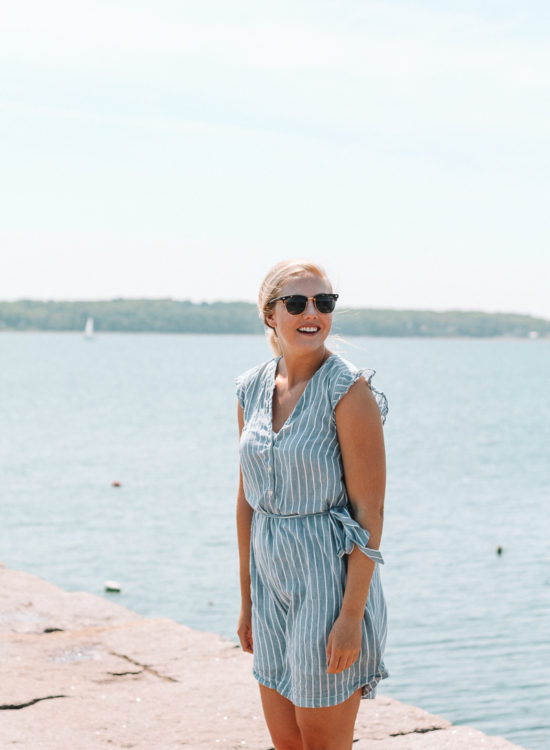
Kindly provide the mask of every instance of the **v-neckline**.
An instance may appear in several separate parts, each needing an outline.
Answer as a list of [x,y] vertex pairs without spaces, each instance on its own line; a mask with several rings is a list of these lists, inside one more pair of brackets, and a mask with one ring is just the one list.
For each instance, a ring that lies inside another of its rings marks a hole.
[[326,363],[336,356],[333,352],[322,363],[319,367],[308,380],[304,389],[291,412],[278,431],[273,430],[273,398],[275,393],[277,368],[279,363],[282,358],[282,355],[274,359],[272,369],[268,400],[269,404],[269,423],[273,437],[279,436],[282,430],[291,422],[294,415],[304,399],[311,383],[320,371],[324,369]]

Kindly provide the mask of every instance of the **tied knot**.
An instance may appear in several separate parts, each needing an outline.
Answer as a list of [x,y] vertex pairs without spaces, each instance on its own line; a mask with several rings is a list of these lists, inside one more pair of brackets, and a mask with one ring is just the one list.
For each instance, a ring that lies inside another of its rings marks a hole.
[[376,563],[384,564],[383,557],[379,550],[373,549],[367,546],[370,536],[369,532],[360,526],[356,520],[352,518],[348,508],[345,506],[339,506],[329,509],[329,515],[336,535],[337,545],[337,553],[340,558],[345,554],[351,554],[355,545],[368,557]]

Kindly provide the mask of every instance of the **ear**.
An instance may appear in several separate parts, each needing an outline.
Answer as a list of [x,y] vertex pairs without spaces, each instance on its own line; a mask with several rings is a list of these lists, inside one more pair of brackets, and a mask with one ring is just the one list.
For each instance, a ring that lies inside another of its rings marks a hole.
[[265,321],[266,325],[274,330],[276,330],[275,320],[274,319],[273,312],[270,312],[265,315]]

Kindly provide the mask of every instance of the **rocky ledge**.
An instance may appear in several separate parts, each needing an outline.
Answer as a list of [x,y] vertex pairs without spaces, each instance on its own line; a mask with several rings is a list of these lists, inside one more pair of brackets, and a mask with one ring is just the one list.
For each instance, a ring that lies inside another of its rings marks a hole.
[[[0,633],[2,673],[0,688],[0,730],[2,750],[94,750],[132,748],[139,750],[211,750],[218,748],[269,750],[273,747],[263,719],[256,682],[251,675],[251,657],[232,642],[213,634],[198,632],[168,619],[147,619],[105,599],[86,593],[69,593],[33,575],[0,566]],[[513,750],[519,746],[464,726],[454,726],[442,718],[380,695],[375,701],[362,701],[356,726],[354,747],[358,750]]]

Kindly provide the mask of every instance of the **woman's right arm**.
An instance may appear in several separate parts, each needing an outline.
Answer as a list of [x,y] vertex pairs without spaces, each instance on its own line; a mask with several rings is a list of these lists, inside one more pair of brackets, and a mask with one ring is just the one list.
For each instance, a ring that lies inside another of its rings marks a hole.
[[[241,589],[241,608],[237,630],[242,648],[245,652],[253,653],[251,616],[252,606],[250,588],[250,547],[251,525],[253,514],[253,510],[246,500],[243,485],[242,473],[240,469],[236,512],[237,532],[239,555],[240,583]],[[238,403],[238,416],[239,436],[241,435],[244,423],[243,409]]]

